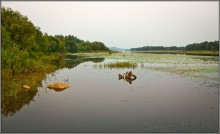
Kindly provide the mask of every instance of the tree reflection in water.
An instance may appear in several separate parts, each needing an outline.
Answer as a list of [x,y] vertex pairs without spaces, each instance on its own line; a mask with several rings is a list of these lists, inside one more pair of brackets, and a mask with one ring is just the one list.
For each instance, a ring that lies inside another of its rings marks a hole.
[[36,94],[37,94],[37,90],[34,89],[33,91],[32,89],[30,90],[19,89],[15,91],[18,92],[13,96],[4,96],[4,99],[2,99],[2,103],[1,110],[2,115],[7,117],[8,116],[13,116],[16,112],[21,110],[24,105],[28,105],[33,99]]
[[[21,110],[24,106],[29,104],[31,102],[38,92],[37,87],[33,87],[33,88],[29,90],[19,89],[2,90],[2,96],[1,94],[2,99],[1,112],[4,117],[12,116],[17,112]],[[57,67],[57,69],[61,69],[66,68],[70,69],[75,67],[80,64],[84,62],[88,62],[90,61],[95,63],[104,61],[104,58],[90,58],[81,56],[71,55],[66,55],[64,60],[57,59],[52,61],[51,64]],[[41,80],[42,81],[41,79],[39,82],[39,84]],[[13,95],[8,95],[11,94]]]

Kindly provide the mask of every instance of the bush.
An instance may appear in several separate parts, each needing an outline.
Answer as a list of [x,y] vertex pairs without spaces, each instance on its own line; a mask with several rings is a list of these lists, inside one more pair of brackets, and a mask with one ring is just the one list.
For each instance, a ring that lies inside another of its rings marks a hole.
[[44,56],[44,53],[42,52],[38,52],[38,56],[39,58]]
[[40,60],[36,60],[32,58],[28,58],[23,65],[24,67],[23,73],[24,71],[26,73],[39,72],[37,71],[42,72],[42,68],[44,67],[42,62]]
[[13,77],[16,73],[20,73],[24,68],[24,66],[26,59],[27,59],[29,54],[25,51],[22,51],[18,49],[19,48],[15,46],[10,50],[2,50],[2,59],[1,61],[2,69],[10,69]]
[[30,57],[36,59],[38,59],[39,58],[37,53],[32,51],[30,53]]

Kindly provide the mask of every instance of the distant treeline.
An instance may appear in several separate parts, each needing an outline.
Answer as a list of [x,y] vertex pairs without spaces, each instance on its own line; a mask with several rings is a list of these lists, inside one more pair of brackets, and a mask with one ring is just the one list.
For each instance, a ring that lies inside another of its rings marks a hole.
[[207,42],[206,40],[205,42],[199,43],[188,44],[186,47],[181,47],[173,46],[169,47],[159,46],[147,46],[136,48],[132,48],[129,50],[134,51],[140,51],[155,50],[214,50],[218,51],[219,49],[219,41]]
[[173,46],[169,47],[159,46],[143,46],[145,47],[133,48],[129,49],[132,51],[139,51],[154,50],[185,50],[185,47],[179,47]]
[[196,43],[190,44],[186,46],[186,50],[214,50],[218,51],[219,49],[219,41],[209,42],[206,41],[201,43]]

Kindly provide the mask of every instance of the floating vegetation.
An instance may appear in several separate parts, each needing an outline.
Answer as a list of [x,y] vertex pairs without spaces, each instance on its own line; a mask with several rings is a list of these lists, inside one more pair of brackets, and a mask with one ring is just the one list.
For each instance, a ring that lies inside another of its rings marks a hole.
[[124,62],[118,62],[112,63],[113,62],[104,64],[104,67],[113,68],[136,68],[137,66],[137,64],[136,63]]
[[96,64],[95,63],[94,68],[100,67],[98,68],[102,68],[102,67],[111,69],[116,68],[116,69],[119,68],[133,68],[133,69],[137,67],[137,63],[123,62],[112,62],[108,63],[100,64]]

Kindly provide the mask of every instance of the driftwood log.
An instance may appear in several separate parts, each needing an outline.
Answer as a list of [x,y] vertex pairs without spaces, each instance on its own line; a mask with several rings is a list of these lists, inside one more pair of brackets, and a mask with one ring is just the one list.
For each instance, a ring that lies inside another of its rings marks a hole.
[[127,72],[123,74],[118,74],[119,78],[120,81],[121,79],[125,80],[131,84],[133,83],[131,82],[137,78],[136,75],[133,74],[132,71],[128,71],[130,72]]

